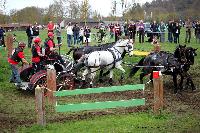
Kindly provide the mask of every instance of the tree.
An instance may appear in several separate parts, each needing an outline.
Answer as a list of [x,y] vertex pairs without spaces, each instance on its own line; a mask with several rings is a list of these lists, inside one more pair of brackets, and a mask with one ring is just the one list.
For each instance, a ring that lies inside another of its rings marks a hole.
[[89,4],[88,0],[85,0],[81,3],[80,8],[80,19],[83,21],[85,21],[85,26],[86,24],[86,23],[91,13],[91,6]]

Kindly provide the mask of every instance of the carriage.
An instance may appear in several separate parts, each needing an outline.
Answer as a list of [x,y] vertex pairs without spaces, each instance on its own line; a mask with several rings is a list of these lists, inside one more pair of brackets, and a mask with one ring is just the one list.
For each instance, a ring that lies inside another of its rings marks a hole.
[[71,71],[73,67],[74,63],[72,58],[69,56],[65,55],[61,55],[62,59],[64,60],[65,64],[60,63],[58,60],[48,58],[44,59],[41,65],[41,70],[34,72],[32,65],[24,66],[23,65],[20,69],[20,77],[24,86],[24,87],[20,89],[34,91],[37,85],[45,87],[47,86],[47,69],[51,67],[51,68],[53,67],[56,71],[57,88],[58,92],[59,90],[68,89],[73,89],[74,85],[74,75]]

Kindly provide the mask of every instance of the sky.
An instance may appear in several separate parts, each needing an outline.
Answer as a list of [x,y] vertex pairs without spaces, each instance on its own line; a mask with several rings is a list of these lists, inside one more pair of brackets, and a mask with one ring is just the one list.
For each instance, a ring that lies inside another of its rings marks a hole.
[[[52,1],[54,0],[7,0],[6,6],[6,10],[7,14],[11,9],[21,9],[27,7],[34,6],[43,8],[47,7],[54,2]],[[96,10],[102,15],[104,16],[108,16],[111,12],[112,2],[114,0],[89,0],[89,2],[91,6],[93,11]],[[133,3],[134,1],[142,4],[146,2],[150,2],[153,0],[125,0],[123,0],[128,2],[126,3]],[[120,15],[122,11],[121,10],[121,0],[116,0],[117,2],[117,14]],[[80,1],[84,1],[82,0],[77,0]]]

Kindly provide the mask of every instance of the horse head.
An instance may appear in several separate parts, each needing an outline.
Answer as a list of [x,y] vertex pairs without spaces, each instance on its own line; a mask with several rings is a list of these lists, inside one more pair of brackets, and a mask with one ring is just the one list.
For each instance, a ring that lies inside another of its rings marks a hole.
[[186,63],[187,60],[186,55],[186,45],[178,45],[178,46],[175,50],[174,55],[175,59],[176,57],[180,63]]
[[128,39],[124,39],[126,40],[120,40],[116,42],[115,46],[118,50],[119,51],[121,52],[119,53],[124,53],[125,52],[129,54],[129,56],[132,56],[133,46],[133,42]]
[[189,65],[193,65],[194,63],[194,57],[197,56],[196,50],[198,50],[191,47],[187,47],[186,50],[186,54],[187,62]]

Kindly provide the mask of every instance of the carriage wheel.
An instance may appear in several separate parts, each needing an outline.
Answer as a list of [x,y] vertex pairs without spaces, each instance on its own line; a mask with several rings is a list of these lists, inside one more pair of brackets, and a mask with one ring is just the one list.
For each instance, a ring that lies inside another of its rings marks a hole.
[[[46,88],[47,86],[47,78],[48,77],[44,76],[38,80],[35,85],[35,88],[38,84],[41,88],[42,87]],[[44,89],[44,95],[48,94],[47,93],[47,89]]]
[[74,76],[68,73],[67,73],[60,75],[57,79],[57,91],[66,90],[73,90],[74,88]]

